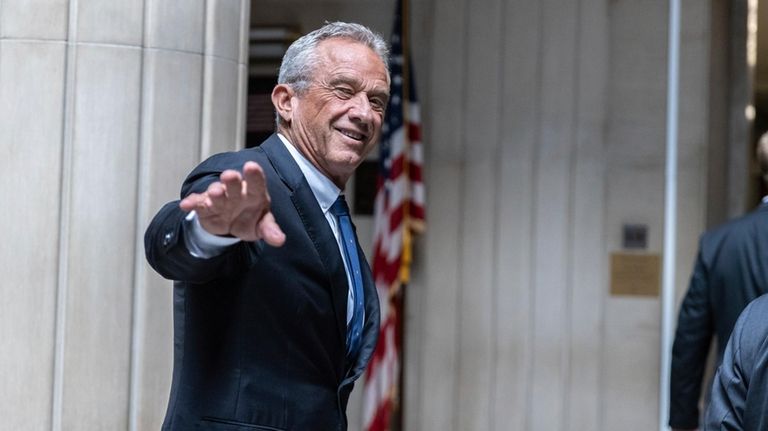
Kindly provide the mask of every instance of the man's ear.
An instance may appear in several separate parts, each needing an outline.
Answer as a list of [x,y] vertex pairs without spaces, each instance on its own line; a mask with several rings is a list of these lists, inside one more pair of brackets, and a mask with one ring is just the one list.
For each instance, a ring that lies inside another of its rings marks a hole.
[[283,84],[278,84],[273,89],[271,96],[272,102],[278,115],[279,115],[282,121],[286,123],[290,123],[292,119],[292,107],[291,100],[294,95],[294,90],[289,85]]

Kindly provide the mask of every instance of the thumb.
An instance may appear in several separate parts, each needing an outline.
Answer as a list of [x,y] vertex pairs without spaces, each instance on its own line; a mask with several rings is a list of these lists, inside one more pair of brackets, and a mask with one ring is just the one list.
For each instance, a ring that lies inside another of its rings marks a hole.
[[268,211],[259,222],[258,227],[258,232],[262,239],[264,239],[269,245],[277,247],[282,246],[287,238],[276,222],[272,213]]

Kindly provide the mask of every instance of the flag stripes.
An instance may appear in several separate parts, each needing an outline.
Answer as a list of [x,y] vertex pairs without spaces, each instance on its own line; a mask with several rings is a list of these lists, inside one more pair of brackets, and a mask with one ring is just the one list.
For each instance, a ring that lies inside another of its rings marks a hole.
[[385,431],[391,429],[393,413],[399,405],[399,383],[401,371],[403,310],[402,291],[410,276],[412,233],[419,233],[424,229],[425,206],[425,193],[423,181],[423,152],[421,138],[420,109],[416,97],[409,60],[403,53],[405,46],[403,38],[402,4],[400,0],[397,6],[394,30],[391,39],[390,75],[392,80],[388,107],[380,144],[379,171],[374,208],[374,247],[372,263],[373,274],[381,306],[381,320],[379,340],[365,374],[363,413],[364,426],[366,431]]

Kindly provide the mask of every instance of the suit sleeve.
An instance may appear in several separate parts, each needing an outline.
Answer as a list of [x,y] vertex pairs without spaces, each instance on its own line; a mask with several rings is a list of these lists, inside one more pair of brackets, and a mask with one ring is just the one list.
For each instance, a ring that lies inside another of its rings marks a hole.
[[[716,373],[713,383],[711,398],[705,420],[705,430],[746,430],[743,420],[747,398],[750,372],[749,359],[750,354],[744,352],[743,345],[746,323],[752,310],[751,304],[744,311],[737,321],[726,348],[722,362]],[[743,362],[746,355],[748,363]]]
[[[187,214],[179,208],[179,199],[164,205],[152,220],[145,233],[144,240],[146,258],[153,269],[165,278],[193,283],[204,283],[222,277],[233,276],[249,267],[255,258],[254,253],[258,246],[254,247],[252,243],[241,242],[229,247],[221,254],[211,258],[199,258],[192,255],[184,241],[184,220]],[[227,153],[210,158],[201,164],[188,176],[182,187],[181,198],[191,193],[203,193],[211,183],[217,181],[221,172],[228,168],[241,170],[242,164],[234,157],[236,153]]]
[[714,332],[714,321],[708,294],[708,280],[707,271],[700,248],[694,270],[685,296],[680,309],[672,356],[670,390],[670,415],[669,424],[672,428],[693,429],[698,428],[699,414],[698,402],[700,397],[707,356]]

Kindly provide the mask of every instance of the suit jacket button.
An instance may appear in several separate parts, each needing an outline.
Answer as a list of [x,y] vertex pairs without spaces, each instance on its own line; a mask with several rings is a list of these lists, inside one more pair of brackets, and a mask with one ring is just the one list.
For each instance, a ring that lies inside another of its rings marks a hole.
[[163,244],[164,246],[168,246],[170,244],[173,237],[173,235],[171,232],[167,232],[169,233],[166,233],[163,239]]

